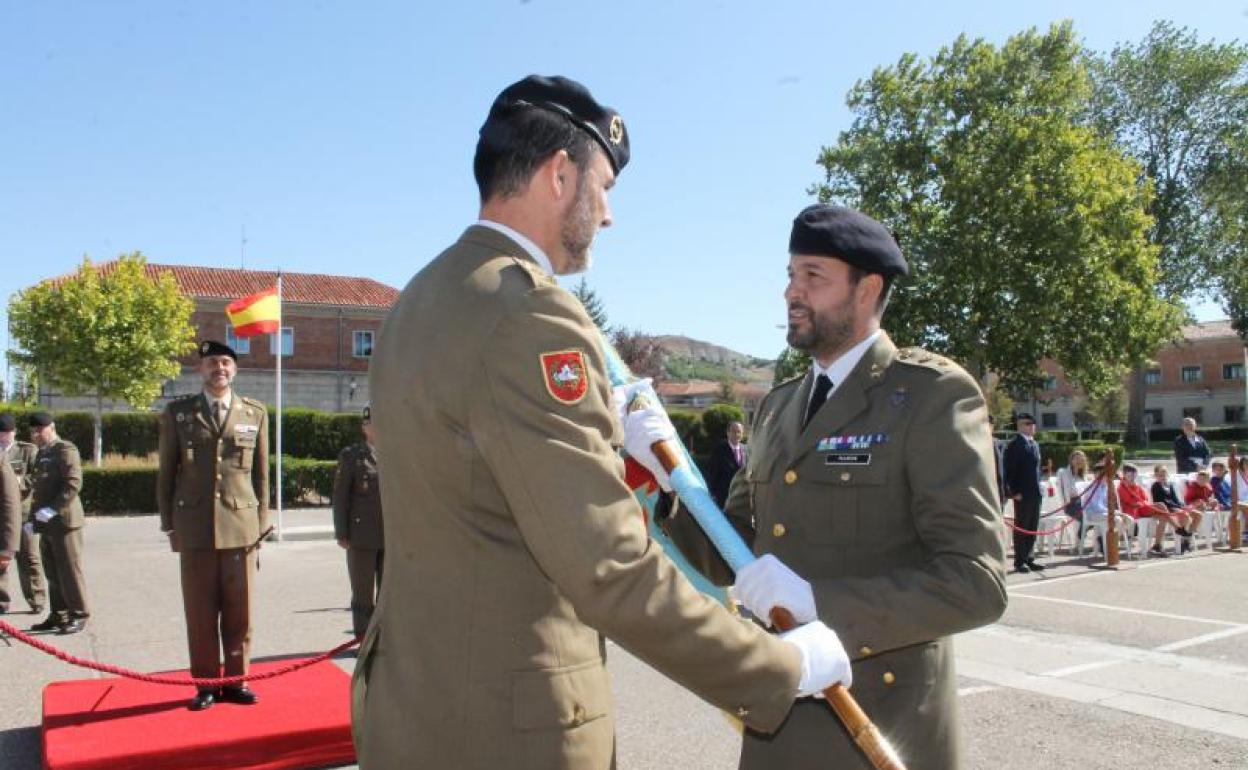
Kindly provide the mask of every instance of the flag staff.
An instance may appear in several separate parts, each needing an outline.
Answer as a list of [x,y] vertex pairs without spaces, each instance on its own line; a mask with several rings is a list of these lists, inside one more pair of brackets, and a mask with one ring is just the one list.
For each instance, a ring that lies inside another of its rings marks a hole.
[[282,461],[283,445],[282,416],[282,361],[284,350],[283,307],[282,274],[279,267],[277,274],[278,315],[276,370],[276,451],[276,501],[277,519],[276,540],[281,543],[284,533],[284,523],[282,486]]

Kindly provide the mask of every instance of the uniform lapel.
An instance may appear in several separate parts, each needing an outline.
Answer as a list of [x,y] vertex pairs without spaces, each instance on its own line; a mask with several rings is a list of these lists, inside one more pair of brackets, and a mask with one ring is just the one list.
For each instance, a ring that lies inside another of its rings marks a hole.
[[231,394],[230,405],[223,423],[221,433],[222,436],[230,435],[238,416],[242,411],[239,405],[239,400],[236,394]]
[[196,411],[196,417],[204,426],[214,433],[217,433],[217,428],[212,417],[210,404],[208,398],[205,393],[201,392],[198,402],[198,407]]
[[[886,334],[882,332],[862,357],[843,383],[839,385],[829,399],[800,434],[796,453],[791,464],[796,462],[816,448],[817,438],[836,435],[869,408],[868,391],[883,382],[883,374],[896,356],[896,348]],[[811,389],[813,378],[809,372],[802,389],[805,396],[801,401],[798,418],[799,424]]]

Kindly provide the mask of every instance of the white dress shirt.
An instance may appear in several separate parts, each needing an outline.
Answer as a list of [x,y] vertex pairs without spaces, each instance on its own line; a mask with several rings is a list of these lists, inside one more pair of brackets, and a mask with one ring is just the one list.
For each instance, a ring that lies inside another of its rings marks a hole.
[[[820,373],[825,375],[833,382],[827,398],[831,398],[879,336],[882,330],[877,330],[852,347],[826,367],[822,367],[817,361],[812,360],[811,376],[817,380]],[[814,388],[812,387],[810,398],[813,398]]]
[[506,225],[489,220],[481,219],[476,222],[477,225],[492,229],[505,235],[522,247],[543,269],[549,275],[554,275],[553,267],[548,257],[543,250],[527,237]]

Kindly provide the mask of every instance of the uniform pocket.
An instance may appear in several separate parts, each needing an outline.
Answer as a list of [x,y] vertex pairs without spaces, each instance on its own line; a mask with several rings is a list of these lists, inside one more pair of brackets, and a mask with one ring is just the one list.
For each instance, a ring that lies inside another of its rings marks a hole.
[[521,730],[543,730],[575,728],[609,715],[610,709],[610,683],[602,662],[595,660],[572,666],[560,668],[512,672],[513,726]]
[[813,542],[845,546],[860,544],[864,518],[877,515],[879,506],[885,503],[889,463],[885,454],[878,452],[851,452],[840,453],[818,453],[809,458],[800,470],[802,477],[811,484],[810,492],[813,496],[808,533]]

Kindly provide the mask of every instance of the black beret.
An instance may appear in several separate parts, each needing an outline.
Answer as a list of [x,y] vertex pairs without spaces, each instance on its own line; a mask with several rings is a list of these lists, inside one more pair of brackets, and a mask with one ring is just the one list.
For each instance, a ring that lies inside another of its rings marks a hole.
[[515,109],[529,107],[541,108],[563,116],[594,138],[607,154],[617,176],[627,164],[630,156],[628,132],[620,115],[613,109],[599,104],[585,86],[573,80],[559,76],[545,76],[531,75],[509,86],[498,95],[480,132],[485,138],[493,124],[509,115]]
[[31,414],[29,420],[29,426],[40,428],[52,425],[54,422],[53,416],[48,412],[40,411]]
[[363,407],[362,414],[362,418],[365,423],[371,422],[371,406],[367,405]]
[[1036,421],[1034,417],[1029,413],[1024,412],[1017,415],[1015,419],[1016,423],[1025,421],[1035,423]]
[[871,273],[880,274],[889,278],[909,273],[908,265],[891,233],[880,223],[864,214],[847,208],[821,204],[815,204],[804,209],[794,220],[791,233],[789,253],[836,257],[851,265]]
[[237,357],[235,351],[229,346],[219,342],[210,340],[205,340],[200,343],[198,350],[201,359],[211,356],[228,356],[237,362]]
[[0,432],[12,432],[16,430],[16,424],[14,416],[9,413],[0,414]]

